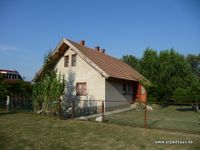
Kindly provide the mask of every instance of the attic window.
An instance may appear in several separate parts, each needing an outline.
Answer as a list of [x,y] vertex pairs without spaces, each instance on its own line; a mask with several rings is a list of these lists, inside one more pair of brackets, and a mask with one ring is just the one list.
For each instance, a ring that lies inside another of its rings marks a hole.
[[76,66],[76,56],[78,55],[74,54],[72,56],[71,62],[71,66]]
[[64,61],[64,67],[69,67],[69,56],[67,56],[69,55],[65,56]]

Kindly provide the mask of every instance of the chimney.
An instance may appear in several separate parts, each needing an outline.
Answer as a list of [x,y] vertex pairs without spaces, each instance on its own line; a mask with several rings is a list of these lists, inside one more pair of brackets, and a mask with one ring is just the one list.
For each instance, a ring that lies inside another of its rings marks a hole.
[[83,40],[82,40],[79,42],[81,43],[79,44],[84,46],[85,45],[85,41]]
[[97,47],[96,45],[95,50],[99,52],[100,51],[100,47],[98,45]]

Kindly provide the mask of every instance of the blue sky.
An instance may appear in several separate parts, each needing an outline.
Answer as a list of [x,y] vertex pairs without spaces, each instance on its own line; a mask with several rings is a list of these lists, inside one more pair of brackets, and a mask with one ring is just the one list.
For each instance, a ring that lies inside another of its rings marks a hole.
[[53,0],[0,0],[0,69],[17,69],[27,80],[31,80],[42,64],[45,53],[50,49],[54,49],[59,42],[64,37],[76,41],[85,40],[87,46],[92,47],[99,46],[106,49],[106,53],[115,57],[120,58],[126,54],[131,54],[137,57],[141,57],[145,48],[149,47],[158,50],[168,49],[173,48],[183,54],[196,54],[200,53],[200,1],[196,0]]

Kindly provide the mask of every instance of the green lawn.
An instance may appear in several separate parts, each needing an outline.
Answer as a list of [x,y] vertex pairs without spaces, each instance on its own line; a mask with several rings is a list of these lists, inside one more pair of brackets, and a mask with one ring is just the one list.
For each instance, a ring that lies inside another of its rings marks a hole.
[[[147,114],[147,120],[148,128],[155,128],[168,129],[177,130],[194,133],[196,134],[200,134],[200,113],[197,113],[189,110],[190,106],[169,106],[159,110],[148,111]],[[144,112],[142,111],[133,110],[123,113],[106,116],[108,123],[112,123],[120,125],[139,126],[144,127]]]
[[[66,149],[101,149],[106,150],[117,149],[121,150],[122,149],[165,149],[200,149],[199,140],[200,142],[200,135],[189,134],[183,133],[178,133],[166,131],[151,129],[136,128],[129,126],[122,126],[114,124],[101,123],[97,123],[89,121],[67,120],[61,120],[47,117],[25,112],[27,113],[16,113],[10,114],[0,113],[0,149],[20,149],[18,150],[27,149],[39,149],[43,150]],[[193,144],[155,144],[155,140],[189,140],[193,141]]]

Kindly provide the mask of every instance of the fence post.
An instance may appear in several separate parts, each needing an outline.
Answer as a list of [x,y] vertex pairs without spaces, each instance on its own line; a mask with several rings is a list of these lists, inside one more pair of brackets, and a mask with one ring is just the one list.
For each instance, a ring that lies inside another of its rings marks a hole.
[[72,102],[72,119],[74,119],[75,115],[74,117],[75,112],[74,109],[75,111],[74,106],[75,108],[74,99]]
[[102,101],[102,122],[104,122],[104,101]]
[[145,121],[144,124],[144,128],[147,128],[147,102],[145,102],[145,107],[144,120]]
[[10,101],[10,97],[11,96],[7,95],[6,105],[7,109],[7,111],[9,111]]

